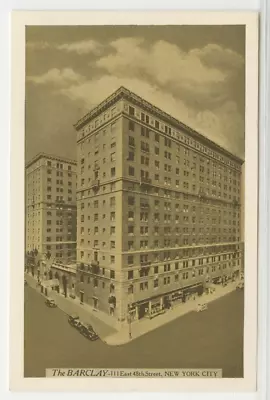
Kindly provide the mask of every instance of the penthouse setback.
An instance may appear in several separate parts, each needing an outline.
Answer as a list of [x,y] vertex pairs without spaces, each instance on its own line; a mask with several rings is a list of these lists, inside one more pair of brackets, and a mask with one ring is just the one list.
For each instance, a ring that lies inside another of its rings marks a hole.
[[128,90],[122,87],[114,93],[76,123],[78,156],[77,215],[77,294],[83,302],[91,304],[94,308],[111,314],[120,320],[143,318],[150,313],[163,311],[176,302],[185,301],[191,293],[203,291],[207,282],[224,276],[233,278],[243,267],[243,252],[242,217],[243,209],[242,160],[210,140]]

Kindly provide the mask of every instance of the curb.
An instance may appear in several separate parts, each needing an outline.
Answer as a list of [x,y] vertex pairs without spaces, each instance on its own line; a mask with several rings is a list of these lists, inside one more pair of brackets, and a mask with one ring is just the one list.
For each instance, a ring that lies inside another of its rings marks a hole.
[[[150,332],[151,332],[176,320],[179,318],[184,317],[184,316],[193,312],[196,312],[196,308],[197,304],[193,309],[187,310],[187,311],[180,315],[176,316],[170,320],[163,323],[158,326],[156,326],[134,337],[122,340],[118,342],[110,342],[109,338],[113,338],[112,337],[117,335],[118,334],[108,336],[106,342],[106,344],[113,346],[119,346],[130,343],[131,342],[145,335]],[[231,293],[235,290],[235,287],[229,291],[223,294],[222,295],[212,299],[208,299],[208,301],[204,301],[204,303],[211,303]],[[127,333],[128,336],[128,330],[126,333]],[[119,333],[121,332],[120,330]]]

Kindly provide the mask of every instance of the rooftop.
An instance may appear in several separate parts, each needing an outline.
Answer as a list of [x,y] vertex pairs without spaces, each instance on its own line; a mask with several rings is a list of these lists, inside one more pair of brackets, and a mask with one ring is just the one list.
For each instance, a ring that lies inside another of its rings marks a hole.
[[74,126],[76,130],[80,129],[84,126],[92,119],[93,119],[108,108],[121,99],[125,99],[136,105],[143,107],[144,109],[162,119],[176,128],[180,129],[192,136],[195,139],[203,141],[209,146],[224,153],[226,155],[235,159],[238,162],[243,164],[244,160],[234,154],[216,143],[202,134],[173,117],[169,114],[147,101],[141,97],[122,86],[114,92],[98,105],[95,107],[77,122]]
[[77,162],[74,160],[60,156],[53,155],[41,152],[40,152],[28,162],[26,164],[26,168],[27,168],[39,160],[43,158],[44,158],[61,162],[69,163],[70,164],[77,165]]

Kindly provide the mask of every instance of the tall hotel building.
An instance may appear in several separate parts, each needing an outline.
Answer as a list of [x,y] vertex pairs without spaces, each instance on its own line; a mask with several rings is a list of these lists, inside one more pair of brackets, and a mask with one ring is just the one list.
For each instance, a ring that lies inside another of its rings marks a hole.
[[119,320],[142,318],[151,312],[157,313],[178,302],[185,301],[191,293],[202,291],[205,283],[225,276],[229,278],[238,274],[243,260],[243,239],[241,235],[241,170],[243,161],[208,139],[128,90],[122,87],[76,123],[78,175],[77,194],[77,292],[82,302],[88,303],[96,309],[112,314]]
[[32,159],[26,166],[25,198],[26,204],[26,251],[31,251],[36,249],[43,259],[50,253],[50,259],[64,263],[76,260],[76,162],[65,158],[52,156],[41,153]]

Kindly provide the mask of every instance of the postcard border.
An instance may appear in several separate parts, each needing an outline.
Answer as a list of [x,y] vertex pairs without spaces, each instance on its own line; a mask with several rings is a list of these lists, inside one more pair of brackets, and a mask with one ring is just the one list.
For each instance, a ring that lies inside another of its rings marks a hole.
[[[104,12],[79,11],[65,12],[39,12],[14,12],[12,16],[12,71],[11,136],[11,201],[10,258],[11,262],[10,289],[10,386],[11,390],[38,391],[132,391],[152,391],[231,392],[255,391],[256,387],[257,353],[257,323],[257,303],[252,300],[257,298],[257,256],[258,158],[258,14],[254,12],[174,12]],[[20,241],[24,234],[24,131],[25,35],[25,25],[89,25],[89,19],[93,25],[120,24],[149,24],[162,25],[166,24],[211,25],[246,25],[246,137],[245,188],[246,192],[245,213],[245,268],[247,272],[245,280],[245,323],[244,364],[245,378],[208,380],[192,380],[144,379],[106,380],[92,379],[73,379],[23,378],[23,335],[19,337],[18,332],[23,332],[23,287],[24,239]],[[246,295],[251,292],[253,296]]]

